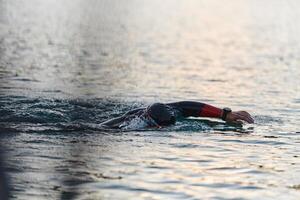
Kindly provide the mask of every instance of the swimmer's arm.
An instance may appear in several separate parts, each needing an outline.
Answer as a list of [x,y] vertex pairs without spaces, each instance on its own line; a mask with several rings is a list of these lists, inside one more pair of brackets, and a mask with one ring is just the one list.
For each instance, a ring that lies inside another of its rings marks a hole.
[[[182,101],[180,102],[170,103],[166,105],[168,105],[175,108],[175,109],[179,110],[184,117],[203,117],[216,118],[221,119],[223,114],[223,109],[215,107],[211,105],[199,102],[187,101]],[[254,123],[253,119],[249,113],[245,111],[234,111],[232,112],[227,114],[225,121],[227,122],[240,123],[241,123],[241,120],[245,121],[249,123]]]
[[185,117],[203,117],[218,118],[222,118],[223,110],[219,108],[203,103],[199,102],[187,101],[182,101],[173,103],[166,104],[176,109],[181,112],[181,114]]
[[124,114],[126,116],[134,114],[142,110],[145,110],[145,108],[136,108],[138,109],[131,110]]
[[146,109],[144,108],[140,108],[132,110],[129,111],[123,115],[119,117],[114,118],[106,121],[100,124],[103,126],[109,127],[112,128],[118,128],[120,124],[122,124],[126,119],[126,118],[139,112],[140,111]]
[[121,123],[123,123],[126,117],[124,114],[123,116],[117,117],[106,121],[100,124],[102,126],[112,128],[118,128]]

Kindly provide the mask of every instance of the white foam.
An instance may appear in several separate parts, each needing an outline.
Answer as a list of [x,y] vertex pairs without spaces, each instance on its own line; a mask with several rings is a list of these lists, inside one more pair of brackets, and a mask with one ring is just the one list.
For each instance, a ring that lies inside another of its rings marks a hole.
[[120,126],[121,129],[128,130],[132,130],[146,128],[148,125],[146,121],[142,118],[138,116],[137,116],[132,119],[127,121],[124,121]]

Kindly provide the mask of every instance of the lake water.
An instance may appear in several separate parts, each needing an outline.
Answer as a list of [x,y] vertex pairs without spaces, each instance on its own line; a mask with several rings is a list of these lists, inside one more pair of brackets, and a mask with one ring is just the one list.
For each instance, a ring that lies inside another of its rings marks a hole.
[[[0,124],[2,149],[5,153],[6,169],[10,182],[12,199],[300,199],[300,36],[300,2],[296,0],[234,0],[223,2],[215,0],[150,0],[129,0],[125,1],[109,0],[25,0],[0,0]],[[104,131],[98,124],[130,109],[156,102],[170,102],[182,100],[195,100],[221,107],[230,107],[234,110],[248,110],[254,117],[256,124],[233,127],[218,121],[191,119],[180,121],[174,126],[157,130],[137,131]]]

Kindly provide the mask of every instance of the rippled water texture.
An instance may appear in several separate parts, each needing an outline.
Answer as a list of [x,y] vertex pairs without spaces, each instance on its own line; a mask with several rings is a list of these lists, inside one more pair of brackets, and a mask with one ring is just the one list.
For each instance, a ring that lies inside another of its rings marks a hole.
[[[2,149],[5,154],[7,172],[10,179],[12,199],[233,199],[300,199],[300,90],[300,27],[298,21],[300,17],[300,3],[296,0],[234,0],[223,2],[215,0],[128,0],[124,1],[110,0],[23,0],[0,0],[0,125]],[[125,111],[154,102],[171,102],[181,100],[196,100],[222,107],[247,110],[254,115],[256,124],[239,127],[233,127],[218,121],[191,119],[181,121],[174,126],[157,130],[119,132],[101,129],[100,123]]]

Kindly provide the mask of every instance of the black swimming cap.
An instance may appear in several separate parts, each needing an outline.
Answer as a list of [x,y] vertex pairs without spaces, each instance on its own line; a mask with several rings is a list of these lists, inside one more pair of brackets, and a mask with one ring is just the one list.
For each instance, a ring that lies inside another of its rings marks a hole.
[[159,125],[166,126],[166,125],[170,125],[175,123],[175,118],[174,114],[170,111],[170,109],[167,105],[160,103],[154,103],[147,108],[147,112],[154,121]]

